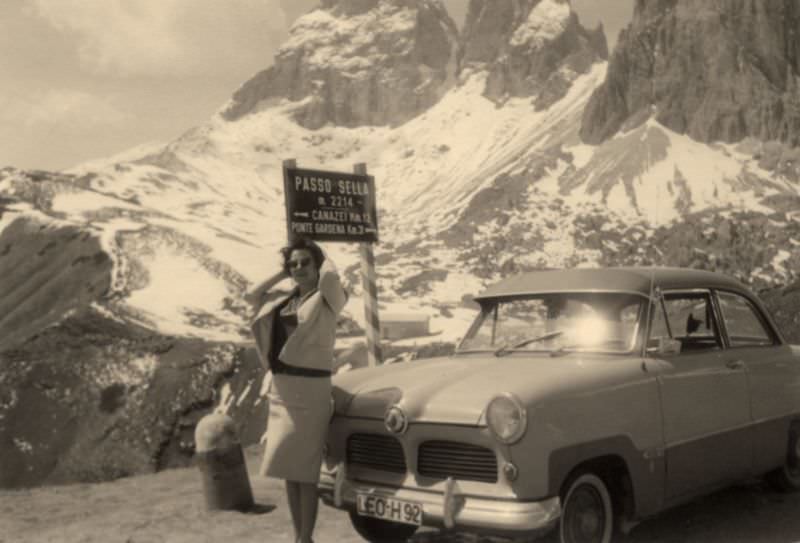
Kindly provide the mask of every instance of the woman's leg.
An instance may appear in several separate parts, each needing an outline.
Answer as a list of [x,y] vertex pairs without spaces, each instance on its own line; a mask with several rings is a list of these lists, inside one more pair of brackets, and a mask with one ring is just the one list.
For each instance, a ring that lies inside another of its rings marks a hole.
[[312,537],[317,517],[318,503],[317,485],[314,483],[298,483],[299,487],[300,500],[300,519],[301,517],[299,540],[300,543],[312,543]]
[[301,483],[288,480],[285,481],[287,495],[287,499],[294,529],[295,537],[295,541],[300,541],[301,533]]

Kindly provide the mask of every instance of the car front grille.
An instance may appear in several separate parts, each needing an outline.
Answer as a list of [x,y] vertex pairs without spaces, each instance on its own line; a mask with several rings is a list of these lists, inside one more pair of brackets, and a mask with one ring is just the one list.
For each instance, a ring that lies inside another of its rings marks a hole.
[[373,469],[398,473],[405,473],[407,469],[402,447],[398,440],[390,436],[375,434],[357,433],[350,436],[347,442],[347,463],[363,466]]
[[420,445],[418,451],[418,471],[420,475],[436,478],[444,478],[451,477],[462,480],[469,480],[494,483],[498,480],[496,456],[492,450],[471,444],[447,441],[425,441]]

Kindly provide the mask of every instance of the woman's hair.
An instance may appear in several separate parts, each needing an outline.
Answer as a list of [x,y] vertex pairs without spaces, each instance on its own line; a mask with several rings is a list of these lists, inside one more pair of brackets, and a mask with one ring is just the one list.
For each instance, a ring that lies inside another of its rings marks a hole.
[[283,258],[283,270],[288,274],[290,273],[289,264],[289,260],[293,251],[298,250],[307,250],[312,256],[316,269],[320,269],[325,259],[325,256],[321,248],[314,242],[305,238],[298,238],[281,249],[281,253]]

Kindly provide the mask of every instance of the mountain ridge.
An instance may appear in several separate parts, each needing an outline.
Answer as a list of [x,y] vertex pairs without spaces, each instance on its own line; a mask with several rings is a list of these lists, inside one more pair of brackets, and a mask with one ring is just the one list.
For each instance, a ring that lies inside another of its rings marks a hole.
[[595,145],[609,138],[627,124],[635,126],[651,116],[670,129],[702,142],[737,142],[750,135],[763,141],[778,140],[792,147],[800,146],[800,39],[796,31],[800,23],[800,7],[791,0],[768,2],[745,0],[734,2],[709,2],[701,0],[637,0],[632,23],[622,33],[610,62],[608,79],[597,90],[587,106],[581,130],[582,140]]
[[458,53],[457,29],[440,2],[428,0],[404,0],[389,2],[382,0],[326,0],[316,9],[298,19],[290,30],[289,37],[276,54],[273,66],[261,72],[235,92],[222,114],[226,120],[235,121],[250,112],[264,100],[287,98],[294,101],[306,101],[292,113],[298,124],[307,128],[318,128],[329,122],[342,126],[400,124],[428,108],[452,85]]

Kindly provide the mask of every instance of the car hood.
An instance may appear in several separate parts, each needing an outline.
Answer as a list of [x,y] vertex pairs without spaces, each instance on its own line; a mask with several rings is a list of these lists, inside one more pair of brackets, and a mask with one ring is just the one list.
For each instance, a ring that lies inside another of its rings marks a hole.
[[484,425],[484,411],[489,401],[496,395],[509,392],[518,396],[528,406],[538,398],[561,387],[565,380],[571,379],[573,384],[586,380],[588,375],[597,374],[589,369],[598,362],[578,355],[555,357],[546,356],[516,356],[495,357],[491,355],[478,357],[470,355],[405,362],[374,368],[357,369],[334,377],[334,393],[337,414],[349,416],[382,419],[389,406],[399,405],[408,416],[410,422],[428,422],[473,425]]

